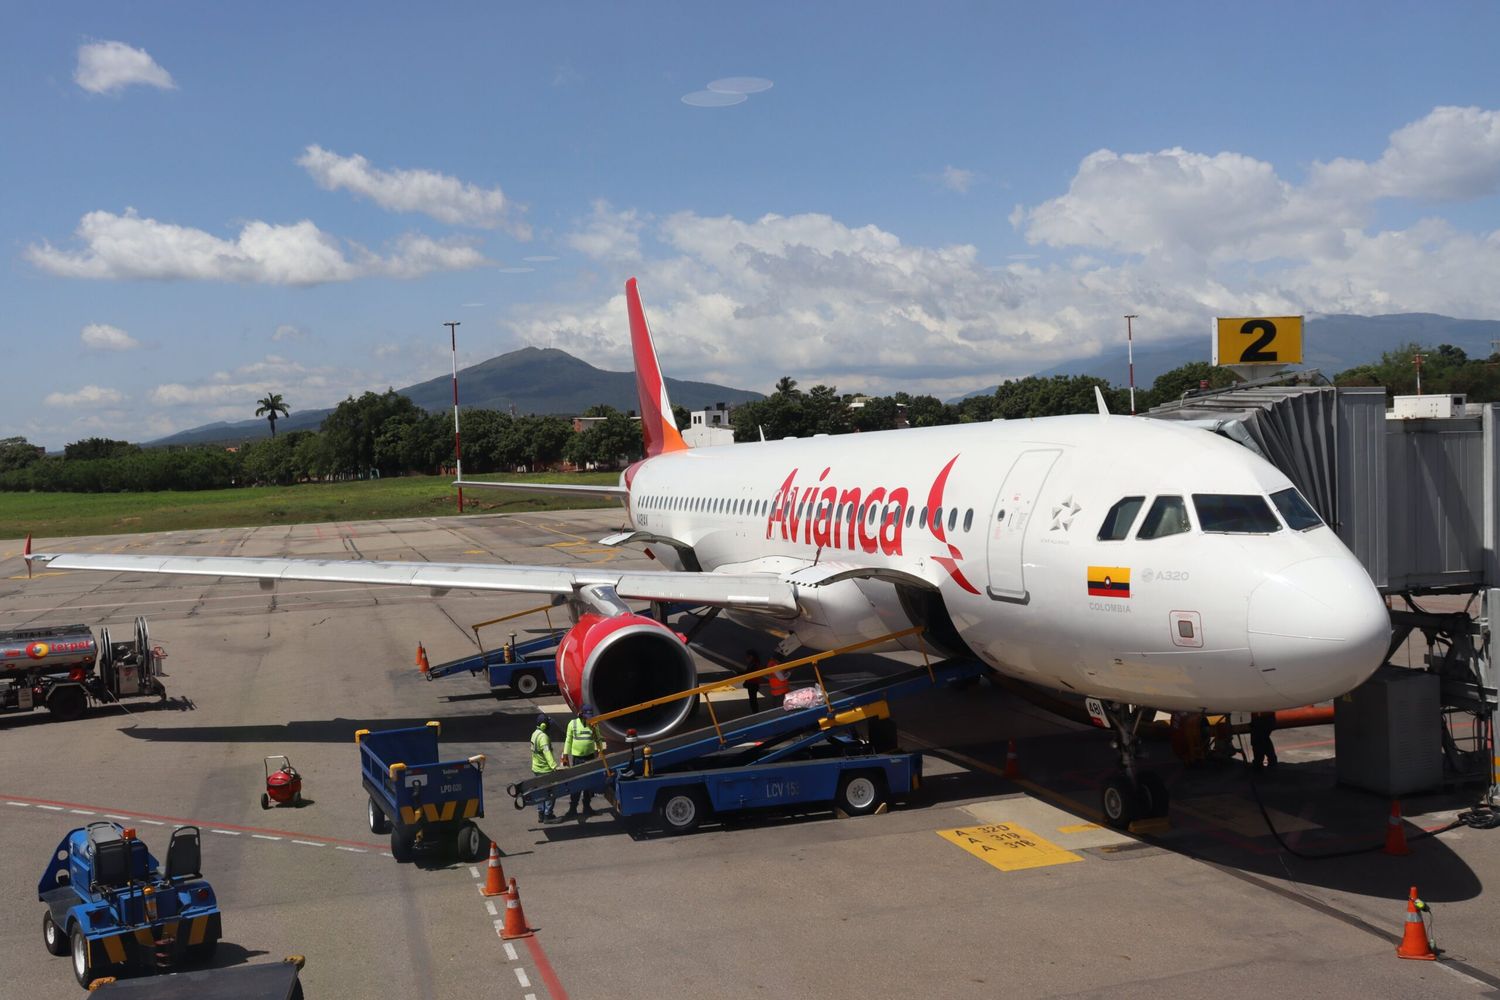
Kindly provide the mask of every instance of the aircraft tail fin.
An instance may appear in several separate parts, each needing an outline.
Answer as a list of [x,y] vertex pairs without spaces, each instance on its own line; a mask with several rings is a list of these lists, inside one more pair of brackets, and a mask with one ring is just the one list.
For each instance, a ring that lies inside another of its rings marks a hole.
[[648,458],[666,452],[687,450],[688,446],[677,428],[663,378],[637,289],[636,279],[632,277],[626,282],[626,294],[642,426]]
[[1094,388],[1098,415],[1103,419],[1107,419],[1110,415],[1107,404],[1097,384]]

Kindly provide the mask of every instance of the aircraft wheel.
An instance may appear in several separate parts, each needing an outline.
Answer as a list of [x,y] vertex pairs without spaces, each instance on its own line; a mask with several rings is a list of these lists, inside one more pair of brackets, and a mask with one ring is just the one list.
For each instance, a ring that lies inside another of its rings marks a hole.
[[686,787],[665,790],[657,802],[657,814],[663,826],[670,834],[685,834],[697,829],[707,814],[709,808],[706,796],[700,787]]
[[1163,817],[1168,814],[1170,798],[1170,794],[1164,782],[1156,772],[1147,770],[1140,773],[1138,779],[1138,788],[1142,803],[1144,816],[1152,818]]
[[885,783],[883,775],[874,771],[847,772],[840,780],[836,801],[839,808],[850,816],[859,816],[871,814],[887,801]]
[[42,926],[43,930],[44,945],[49,953],[54,956],[63,956],[69,953],[69,943],[67,937],[57,925],[48,911],[44,913]]
[[374,802],[373,798],[369,798],[367,804],[367,814],[370,831],[374,834],[382,834],[389,833],[391,829],[391,823],[379,805]]
[[97,977],[98,968],[91,959],[89,944],[80,926],[75,924],[72,928],[70,938],[73,971],[76,979],[80,986],[87,990],[91,982]]
[[480,859],[483,849],[483,838],[478,828],[474,824],[465,822],[459,829],[455,838],[455,845],[457,858],[462,861],[476,861]]
[[539,673],[533,670],[524,670],[513,674],[511,685],[515,692],[522,697],[530,697],[536,694],[541,686],[541,678]]
[[1136,818],[1139,807],[1139,796],[1136,789],[1124,773],[1117,773],[1105,781],[1101,794],[1102,812],[1107,825],[1116,829],[1125,829]]

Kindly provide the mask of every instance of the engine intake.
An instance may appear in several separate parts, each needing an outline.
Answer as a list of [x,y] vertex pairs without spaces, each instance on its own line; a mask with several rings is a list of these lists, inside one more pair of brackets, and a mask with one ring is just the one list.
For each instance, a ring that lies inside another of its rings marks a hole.
[[[560,692],[572,709],[590,704],[598,715],[690,689],[697,684],[696,665],[683,637],[656,620],[634,614],[608,616],[586,612],[565,636],[556,653]],[[657,737],[678,728],[692,712],[695,700],[685,698],[607,721],[602,727],[618,739],[629,729],[635,729],[640,739]]]

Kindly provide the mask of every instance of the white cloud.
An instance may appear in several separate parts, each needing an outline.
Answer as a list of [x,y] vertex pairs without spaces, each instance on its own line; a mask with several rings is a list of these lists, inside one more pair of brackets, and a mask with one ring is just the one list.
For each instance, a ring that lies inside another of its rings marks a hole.
[[101,407],[119,404],[125,400],[125,396],[117,390],[90,384],[75,389],[50,393],[45,397],[44,402],[47,406],[68,407]]
[[421,235],[409,235],[398,241],[393,254],[383,257],[351,242],[347,254],[341,242],[307,220],[284,226],[253,220],[242,227],[235,241],[224,240],[201,230],[143,218],[129,208],[122,216],[99,210],[83,216],[76,233],[84,248],[70,252],[45,243],[27,247],[26,256],[36,267],[62,277],[100,279],[173,279],[229,281],[294,285],[312,285],[371,276],[414,277],[436,270],[469,269],[486,263],[481,253],[466,241],[437,241]]
[[640,236],[646,220],[634,210],[617,211],[603,199],[593,202],[592,214],[579,230],[565,237],[566,244],[595,260],[636,260],[641,257]]
[[1440,201],[1466,200],[1489,196],[1500,190],[1500,112],[1447,106],[1435,108],[1430,114],[1393,132],[1381,158],[1374,163],[1345,159],[1314,165],[1309,186],[1325,188],[1346,198],[1404,197]]
[[273,342],[304,340],[307,335],[304,331],[294,325],[286,324],[279,324],[272,333],[271,338]]
[[974,171],[948,165],[942,170],[941,179],[944,186],[950,190],[963,194],[968,193],[977,176]]
[[94,93],[111,93],[133,84],[149,85],[161,89],[175,89],[176,85],[169,73],[154,61],[152,57],[142,49],[135,48],[118,41],[104,41],[85,44],[79,47],[74,79],[81,88]]
[[121,329],[107,324],[89,324],[82,328],[81,340],[85,347],[93,350],[126,351],[139,348],[141,344]]
[[388,211],[421,213],[447,224],[489,229],[500,228],[523,240],[530,238],[530,227],[511,217],[516,209],[498,187],[486,189],[434,171],[417,169],[382,170],[371,166],[365,157],[358,155],[345,157],[312,144],[297,161],[322,188],[329,190],[346,189],[355,194],[368,198]]

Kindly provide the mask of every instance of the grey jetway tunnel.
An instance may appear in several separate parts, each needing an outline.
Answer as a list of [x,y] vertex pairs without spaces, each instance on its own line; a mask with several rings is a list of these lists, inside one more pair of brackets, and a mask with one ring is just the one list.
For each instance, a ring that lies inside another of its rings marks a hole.
[[[1497,796],[1493,721],[1498,701],[1491,626],[1500,616],[1500,403],[1466,407],[1464,416],[1441,419],[1388,419],[1384,389],[1270,384],[1265,381],[1188,397],[1149,411],[1149,418],[1188,422],[1227,437],[1262,455],[1289,477],[1359,559],[1392,605],[1393,652],[1419,634],[1427,646],[1420,676],[1389,664],[1338,706],[1339,780],[1398,795],[1446,782],[1484,783],[1491,804]],[[1376,757],[1386,762],[1383,773],[1363,775],[1358,770]],[[1424,608],[1422,599],[1462,606],[1463,610],[1436,611]],[[1373,725],[1357,716],[1369,706],[1382,717]],[[1465,733],[1457,717],[1466,716],[1472,728]]]

